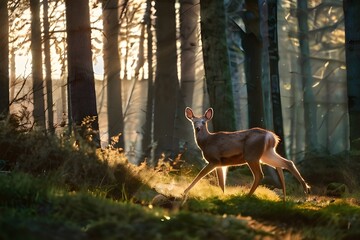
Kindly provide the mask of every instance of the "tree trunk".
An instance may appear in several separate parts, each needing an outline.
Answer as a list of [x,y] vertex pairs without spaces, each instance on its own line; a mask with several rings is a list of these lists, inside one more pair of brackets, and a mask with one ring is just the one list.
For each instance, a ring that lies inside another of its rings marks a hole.
[[15,49],[13,46],[10,50],[9,48],[10,54],[10,58],[9,63],[10,61],[10,104],[11,106],[11,102],[14,100],[15,96],[16,77],[16,60]]
[[[261,58],[265,55],[262,40],[266,37],[261,35],[261,33],[266,33],[267,26],[259,26],[267,21],[260,21],[260,15],[258,0],[245,0],[244,11],[242,16],[245,26],[245,32],[242,32],[241,36],[242,40],[242,44],[245,54],[245,73],[247,86],[248,106],[248,115],[249,127],[260,127],[264,128],[266,127],[264,119],[265,118],[264,109],[264,97],[262,77],[264,73],[262,66],[264,63]],[[263,181],[278,188],[280,185],[279,179],[275,170],[268,166],[264,166],[264,170],[266,173]],[[266,6],[262,5],[262,12]],[[265,39],[267,43],[269,39]],[[261,16],[262,18],[267,16]]]
[[248,105],[248,119],[250,128],[255,127],[265,127],[264,120],[263,94],[261,77],[262,73],[262,64],[261,60],[262,56],[262,48],[263,48],[261,40],[260,33],[259,11],[258,2],[254,0],[245,0],[245,10],[242,17],[245,24],[245,31],[242,35],[242,44],[245,54],[245,73],[247,85]]
[[[77,128],[82,125],[83,120],[87,117],[94,117],[95,119],[91,125],[93,131],[92,138],[93,142],[99,146],[100,142],[98,132],[99,128],[98,121],[98,117],[96,105],[96,99],[94,77],[92,62],[91,41],[91,33],[89,11],[89,0],[66,0],[66,15],[67,37],[68,71],[68,81],[70,113],[72,122]],[[86,132],[79,132],[81,136],[85,137]]]
[[277,148],[279,154],[286,158],[285,143],[283,125],[282,109],[280,88],[279,77],[279,69],[278,65],[279,59],[278,43],[277,24],[277,0],[268,0],[268,41],[269,45],[268,47],[269,59],[270,81],[270,86],[272,107],[272,111],[274,132],[281,138],[281,140]]
[[274,129],[271,93],[270,70],[269,47],[269,37],[268,14],[268,9],[267,0],[258,0],[259,12],[259,27],[260,35],[262,46],[261,68],[262,72],[261,73],[261,77],[263,97],[263,110],[264,114],[263,119],[264,123],[263,124],[264,128],[271,130]]
[[43,0],[43,7],[44,11],[43,15],[44,33],[44,44],[45,66],[45,73],[46,92],[47,106],[47,110],[48,130],[49,128],[50,133],[54,133],[55,129],[54,130],[53,102],[52,87],[51,66],[50,42],[49,28],[48,11],[48,0]]
[[196,55],[198,51],[198,44],[197,37],[198,30],[199,8],[199,0],[180,0],[180,29],[181,51],[181,92],[186,106],[192,107],[193,92],[194,90],[196,78],[195,72],[196,62]]
[[[107,83],[108,125],[109,143],[112,137],[124,133],[124,127],[122,103],[122,97],[120,75],[120,59],[118,50],[119,22],[119,15],[118,0],[105,0],[103,3],[103,15],[104,37],[104,62],[105,80]],[[124,139],[121,135],[115,146],[124,148]]]
[[183,113],[186,106],[194,108],[196,104],[193,98],[196,85],[200,83],[203,79],[199,79],[196,73],[197,62],[199,49],[200,49],[198,37],[199,29],[199,19],[200,9],[199,0],[180,0],[180,29],[181,51],[181,97],[179,101],[177,117],[177,132],[182,140],[182,149],[197,149],[197,147],[194,139],[193,130]]
[[244,55],[241,49],[241,36],[240,32],[242,31],[239,25],[241,18],[240,16],[242,11],[242,1],[225,1],[225,8],[227,19],[227,25],[226,30],[228,51],[229,57],[229,65],[231,74],[233,95],[234,101],[234,107],[236,123],[236,129],[244,129],[248,128],[248,118],[247,103],[246,82],[244,68]]
[[4,1],[0,1],[0,27],[1,25],[0,32],[0,119],[6,116],[9,112],[9,27],[8,16],[7,1],[3,0]]
[[177,62],[176,33],[175,0],[157,0],[155,5],[157,12],[156,26],[157,48],[157,63],[155,84],[154,131],[154,139],[157,143],[157,156],[164,152],[166,157],[177,152],[178,143],[174,140],[175,121],[179,88],[179,84],[177,76]]
[[232,89],[231,75],[229,67],[229,60],[227,50],[226,31],[225,33],[226,23],[225,11],[223,1],[201,0],[200,3],[201,27],[201,35],[203,47],[203,55],[206,81],[211,107],[213,108],[216,115],[212,122],[214,131],[233,131],[236,129],[235,124],[234,103]]
[[144,20],[146,24],[147,42],[147,51],[148,73],[148,83],[147,100],[145,121],[143,127],[144,131],[144,135],[142,143],[143,151],[143,159],[148,158],[148,163],[153,166],[154,160],[153,135],[153,120],[154,94],[153,71],[153,39],[151,19],[152,19],[151,0],[147,0],[146,11],[145,15]]
[[299,60],[301,71],[301,76],[303,84],[304,104],[304,111],[305,133],[305,153],[316,153],[319,149],[318,145],[317,136],[317,113],[316,100],[313,91],[313,83],[310,60],[310,55],[308,35],[308,12],[307,1],[297,0],[297,14],[299,29],[299,35],[300,55]]
[[360,19],[358,15],[360,10],[360,1],[354,0],[343,0],[343,6],[345,18],[345,27],[346,59],[348,99],[349,122],[350,124],[350,150],[360,150],[360,127],[358,126],[360,122],[360,66],[359,68],[360,60]]
[[33,101],[34,107],[33,114],[34,120],[36,125],[40,127],[45,127],[45,112],[43,86],[42,61],[42,43],[41,34],[40,11],[40,0],[30,0],[31,17],[31,41],[32,63],[32,69],[33,91]]

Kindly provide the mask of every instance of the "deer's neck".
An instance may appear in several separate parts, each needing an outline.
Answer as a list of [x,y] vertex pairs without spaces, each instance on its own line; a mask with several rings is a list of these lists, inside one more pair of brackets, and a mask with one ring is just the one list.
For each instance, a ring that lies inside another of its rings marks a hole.
[[196,133],[196,140],[198,145],[202,150],[203,148],[204,147],[205,147],[210,135],[211,135],[207,128],[206,126],[206,128],[202,128],[201,130]]

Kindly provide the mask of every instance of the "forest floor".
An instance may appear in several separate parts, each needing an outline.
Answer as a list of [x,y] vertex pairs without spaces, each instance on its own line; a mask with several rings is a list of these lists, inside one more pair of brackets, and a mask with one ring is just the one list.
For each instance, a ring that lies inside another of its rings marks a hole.
[[[328,196],[311,194],[306,196],[297,191],[293,192],[287,197],[286,202],[282,201],[281,189],[270,189],[261,185],[255,192],[255,196],[247,197],[246,193],[249,189],[249,184],[245,187],[236,186],[228,187],[225,194],[220,191],[216,186],[204,186],[210,182],[207,182],[197,189],[184,205],[179,208],[179,200],[170,197],[159,197],[161,206],[170,209],[176,209],[182,211],[188,211],[194,213],[209,214],[213,217],[218,217],[223,218],[224,222],[228,218],[241,222],[250,232],[246,237],[240,235],[234,238],[222,237],[213,239],[307,239],[358,239],[360,235],[358,228],[360,221],[360,212],[359,197],[354,194],[341,197],[332,197]],[[296,189],[296,181],[289,184]]]
[[[260,186],[252,197],[247,196],[252,179],[250,172],[246,167],[230,169],[225,193],[217,186],[216,177],[212,174],[201,180],[190,192],[185,202],[182,193],[199,170],[189,163],[176,168],[169,162],[162,159],[156,167],[150,167],[145,164],[137,166],[128,163],[122,152],[112,148],[96,150],[86,144],[74,145],[74,139],[54,137],[45,134],[24,132],[0,126],[0,239],[208,239],[360,239],[360,192],[355,189],[350,189],[343,183],[336,183],[327,185],[310,183],[314,190],[309,196],[301,192],[299,183],[290,175],[286,174],[287,197],[284,203],[280,190]],[[318,171],[319,176],[335,174]]]
[[[25,173],[15,172],[0,175],[0,239],[292,239],[360,239],[360,213],[359,198],[351,195],[339,198],[311,195],[305,196],[291,195],[283,202],[277,192],[261,186],[257,190],[255,196],[247,197],[245,193],[249,187],[228,187],[224,195],[218,186],[212,185],[210,179],[205,180],[197,187],[184,204],[182,198],[162,194],[147,186],[141,186],[131,200],[118,200],[109,197],[99,189],[92,191],[87,190],[69,191],[61,186],[55,186],[41,177],[35,177]],[[158,184],[166,192],[183,187],[172,179],[170,184]]]

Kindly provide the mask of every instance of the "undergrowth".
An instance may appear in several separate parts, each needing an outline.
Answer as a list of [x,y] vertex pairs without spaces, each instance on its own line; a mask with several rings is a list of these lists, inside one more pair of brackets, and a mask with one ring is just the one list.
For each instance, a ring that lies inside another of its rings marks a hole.
[[117,150],[110,148],[102,150],[94,148],[85,141],[87,140],[76,139],[72,136],[67,134],[55,135],[51,135],[41,131],[29,131],[19,130],[16,125],[7,121],[0,121],[0,150],[1,171],[6,172],[24,172],[36,177],[41,177],[46,182],[50,181],[52,184],[60,186],[68,191],[78,191],[84,189],[103,194],[107,197],[122,200],[130,199],[143,184],[135,172],[130,170],[134,168],[126,160],[123,154]]
[[[0,239],[287,239],[353,239],[360,238],[360,212],[358,192],[347,193],[343,198],[332,198],[314,195],[306,197],[297,194],[298,183],[287,180],[289,192],[286,202],[281,201],[281,195],[266,187],[260,186],[253,197],[246,197],[252,177],[246,168],[239,168],[229,172],[229,184],[224,195],[216,183],[216,176],[211,174],[197,184],[190,192],[189,199],[184,203],[182,193],[198,171],[185,164],[174,170],[174,166],[165,159],[161,159],[156,167],[149,167],[146,163],[136,166],[128,163],[122,152],[112,146],[105,149],[97,149],[66,134],[53,136],[41,131],[28,131],[9,121],[0,121]],[[156,200],[161,200],[164,204],[159,204]]]
[[66,192],[53,188],[49,185],[43,184],[41,180],[27,174],[16,173],[7,175],[0,175],[0,194],[1,198],[0,207],[1,214],[0,219],[0,239],[134,239],[239,239],[252,239],[256,236],[265,236],[270,234],[265,232],[247,228],[246,222],[238,220],[234,217],[225,218],[208,214],[202,214],[185,211],[170,213],[161,209],[155,209],[125,202],[118,202],[87,192]]

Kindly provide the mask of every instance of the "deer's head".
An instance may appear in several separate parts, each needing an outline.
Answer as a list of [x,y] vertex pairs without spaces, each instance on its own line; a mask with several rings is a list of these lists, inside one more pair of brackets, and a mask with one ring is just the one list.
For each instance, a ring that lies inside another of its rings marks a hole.
[[200,132],[202,130],[206,130],[207,132],[207,122],[211,120],[213,116],[213,110],[214,109],[210,108],[205,111],[204,115],[200,117],[196,117],[193,112],[193,111],[190,107],[186,107],[185,111],[185,115],[187,119],[193,123],[193,126],[196,133]]

